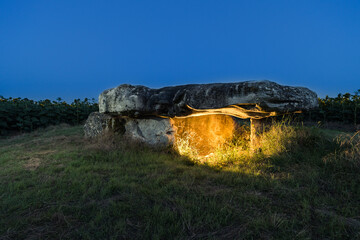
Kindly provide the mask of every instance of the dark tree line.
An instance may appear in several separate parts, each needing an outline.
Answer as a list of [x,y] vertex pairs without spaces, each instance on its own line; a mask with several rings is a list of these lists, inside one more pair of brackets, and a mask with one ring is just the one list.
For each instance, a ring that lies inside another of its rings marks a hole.
[[319,108],[310,111],[304,112],[303,117],[302,115],[303,120],[310,121],[332,122],[339,122],[347,124],[352,124],[356,125],[360,124],[360,89],[353,94],[348,93],[342,94],[338,94],[338,96],[333,98],[328,96],[318,99],[319,103]]
[[5,98],[0,95],[0,135],[5,135],[12,131],[21,132],[28,132],[41,127],[45,127],[51,125],[56,125],[61,123],[65,123],[73,125],[79,124],[86,120],[88,116],[91,112],[98,111],[98,105],[93,98],[90,100],[86,98],[84,100],[76,99],[70,104],[67,103],[60,98],[55,101],[46,100],[36,101],[25,98],[24,99],[18,98]]

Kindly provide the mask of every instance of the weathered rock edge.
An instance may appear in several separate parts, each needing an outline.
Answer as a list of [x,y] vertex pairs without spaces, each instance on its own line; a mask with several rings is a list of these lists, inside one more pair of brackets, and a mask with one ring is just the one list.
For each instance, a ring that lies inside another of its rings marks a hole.
[[304,87],[297,87],[285,86],[266,80],[262,81],[249,81],[233,83],[197,84],[185,85],[153,89],[143,86],[135,86],[126,84],[107,90],[100,94],[99,99],[99,112],[112,115],[125,116],[139,118],[147,116],[180,117],[192,115],[217,114],[226,114],[241,118],[263,118],[280,114],[316,108],[318,105],[316,93]]

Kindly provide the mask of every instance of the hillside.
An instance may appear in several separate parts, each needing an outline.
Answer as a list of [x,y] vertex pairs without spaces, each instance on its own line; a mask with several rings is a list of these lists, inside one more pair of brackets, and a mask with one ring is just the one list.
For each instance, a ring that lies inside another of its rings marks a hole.
[[271,147],[253,155],[222,155],[229,157],[209,164],[204,161],[198,162],[169,150],[154,151],[138,145],[131,145],[109,138],[96,141],[84,140],[82,126],[59,125],[15,137],[0,140],[0,239],[195,239],[349,239],[360,238],[360,175],[359,142],[357,135],[334,139],[340,133],[312,128],[294,128],[264,137],[264,143],[277,143],[276,149]]

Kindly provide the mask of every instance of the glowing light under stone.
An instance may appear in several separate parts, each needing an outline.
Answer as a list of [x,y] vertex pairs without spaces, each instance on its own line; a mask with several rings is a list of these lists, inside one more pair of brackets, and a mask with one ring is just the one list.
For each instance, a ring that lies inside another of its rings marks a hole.
[[180,138],[186,140],[190,146],[197,150],[198,154],[204,156],[212,152],[233,138],[235,131],[236,124],[234,120],[231,116],[219,114],[214,115],[192,116],[184,118],[172,118],[173,123],[176,133],[176,138]]

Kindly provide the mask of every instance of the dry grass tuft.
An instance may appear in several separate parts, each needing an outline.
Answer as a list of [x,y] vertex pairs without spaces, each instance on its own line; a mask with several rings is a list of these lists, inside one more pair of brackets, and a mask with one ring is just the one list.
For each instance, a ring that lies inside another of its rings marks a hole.
[[34,171],[35,170],[39,167],[41,163],[41,159],[36,157],[30,157],[24,165],[24,168],[30,171]]
[[342,165],[349,167],[360,168],[360,131],[359,131],[352,135],[348,134],[342,134],[338,136],[335,140],[338,146],[338,149],[334,152],[330,154],[323,158],[324,163],[334,163],[341,166]]
[[[192,132],[185,132],[180,136],[176,136],[174,144],[174,148],[176,152],[180,155],[188,157],[190,160],[197,161],[199,160],[201,156],[200,156],[196,143],[197,142],[193,140],[197,138],[197,137],[196,133]],[[192,144],[193,141],[196,144]]]

